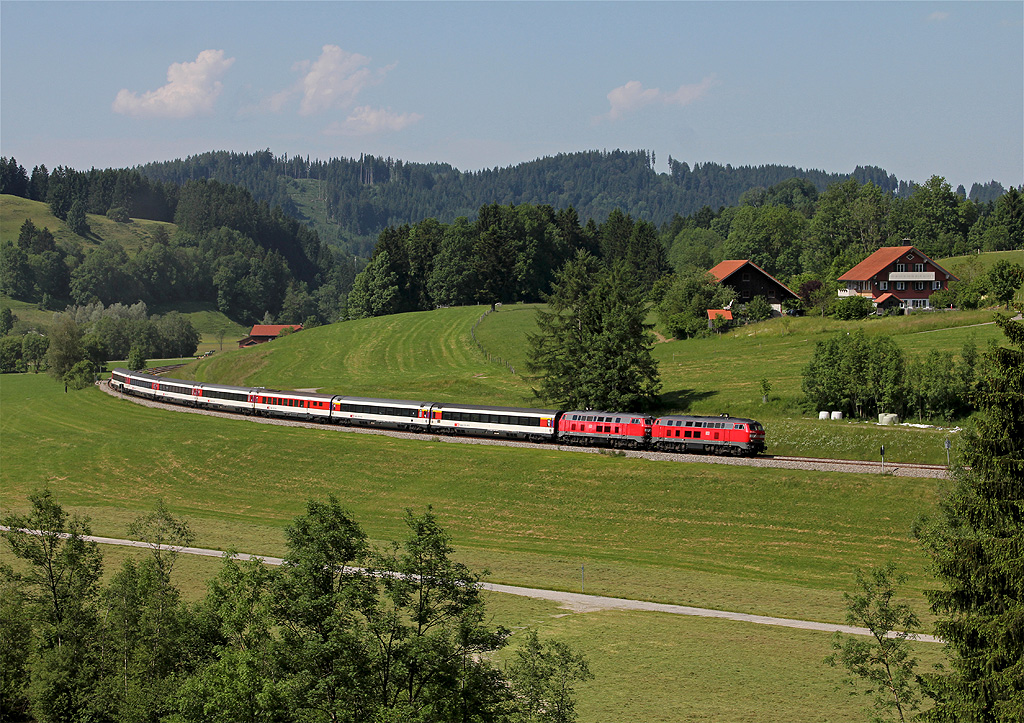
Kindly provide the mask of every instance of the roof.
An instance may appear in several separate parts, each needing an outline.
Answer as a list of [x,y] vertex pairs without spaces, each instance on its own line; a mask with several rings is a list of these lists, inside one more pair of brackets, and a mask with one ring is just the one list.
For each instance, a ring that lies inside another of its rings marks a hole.
[[264,336],[277,337],[284,329],[289,329],[297,331],[302,329],[302,324],[264,325],[254,325],[249,336]]
[[922,259],[927,261],[954,279],[955,277],[926,255],[915,247],[911,246],[885,247],[879,249],[837,279],[840,281],[864,281],[870,279],[883,271],[905,254],[913,252],[919,255]]
[[716,309],[708,309],[707,312],[709,320],[712,320],[717,317],[721,317],[731,321],[733,318],[732,312],[728,310]]
[[724,260],[708,271],[720,282],[730,276],[737,271],[743,266],[751,262],[747,260]]
[[895,299],[900,300],[894,294],[887,292],[874,300],[877,305],[883,304],[890,299]]
[[798,294],[770,274],[755,263],[749,260],[724,260],[708,271],[719,283],[723,282],[745,266],[750,266],[788,292],[795,298],[799,298]]

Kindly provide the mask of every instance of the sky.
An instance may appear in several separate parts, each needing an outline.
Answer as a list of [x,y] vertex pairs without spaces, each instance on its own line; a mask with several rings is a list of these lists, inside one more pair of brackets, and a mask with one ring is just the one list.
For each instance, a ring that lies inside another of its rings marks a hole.
[[953,187],[996,180],[1006,187],[1024,185],[1024,3],[1020,2],[350,2],[63,2],[0,0],[0,152],[26,167],[119,168],[222,149],[324,159],[369,154],[417,162],[445,162],[465,171],[508,166],[560,153],[614,149],[654,151],[657,171],[666,171],[669,157],[690,163],[779,164],[844,173],[860,165],[878,166],[909,182],[942,175]]

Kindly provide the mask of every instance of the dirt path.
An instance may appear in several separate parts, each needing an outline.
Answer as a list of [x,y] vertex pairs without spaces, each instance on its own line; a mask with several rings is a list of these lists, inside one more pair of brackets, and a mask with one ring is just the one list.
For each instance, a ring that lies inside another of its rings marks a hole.
[[[481,583],[479,587],[488,591],[550,601],[558,604],[564,609],[579,613],[595,612],[605,610],[625,610],[701,617],[832,633],[838,631],[845,634],[871,636],[870,630],[852,626],[757,615],[645,601],[488,583]],[[132,540],[85,535],[85,539],[97,543],[142,548],[152,547],[149,543]],[[202,548],[184,547],[175,549],[184,554],[212,557],[223,557],[225,551]],[[241,553],[237,553],[234,558],[245,561],[256,558],[261,559],[265,564],[278,566],[284,564],[281,558]],[[919,634],[913,638],[920,642],[943,642],[934,636]],[[0,526],[0,530],[10,529]]]

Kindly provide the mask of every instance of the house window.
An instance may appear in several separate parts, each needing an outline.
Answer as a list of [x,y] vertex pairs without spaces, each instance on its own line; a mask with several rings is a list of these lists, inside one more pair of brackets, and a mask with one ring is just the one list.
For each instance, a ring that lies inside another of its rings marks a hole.
[[879,289],[883,291],[887,291],[888,289],[888,281],[880,281],[879,284]]
[[914,266],[914,272],[924,272],[925,270],[925,264],[923,263],[915,263]]
[[902,291],[906,289],[906,282],[898,281],[894,283],[896,283],[896,287],[895,287],[897,291]]
[[912,299],[911,302],[913,308],[926,308],[928,305],[928,299]]
[[906,272],[907,268],[906,264],[904,263],[897,263],[896,266],[896,272],[898,273],[902,273]]
[[919,291],[924,290],[925,286],[925,282],[921,281],[918,281],[914,282],[914,288]]
[[941,290],[942,288],[942,281],[932,281],[932,290]]

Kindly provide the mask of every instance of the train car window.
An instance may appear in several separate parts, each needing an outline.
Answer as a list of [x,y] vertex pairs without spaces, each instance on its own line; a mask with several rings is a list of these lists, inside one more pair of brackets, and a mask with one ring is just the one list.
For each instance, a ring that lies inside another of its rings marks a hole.
[[703,427],[703,423],[698,421],[694,421],[696,422],[693,422],[693,427],[698,428],[699,428]]
[[733,427],[734,430],[742,430],[744,429],[744,425],[740,424],[734,424]]

